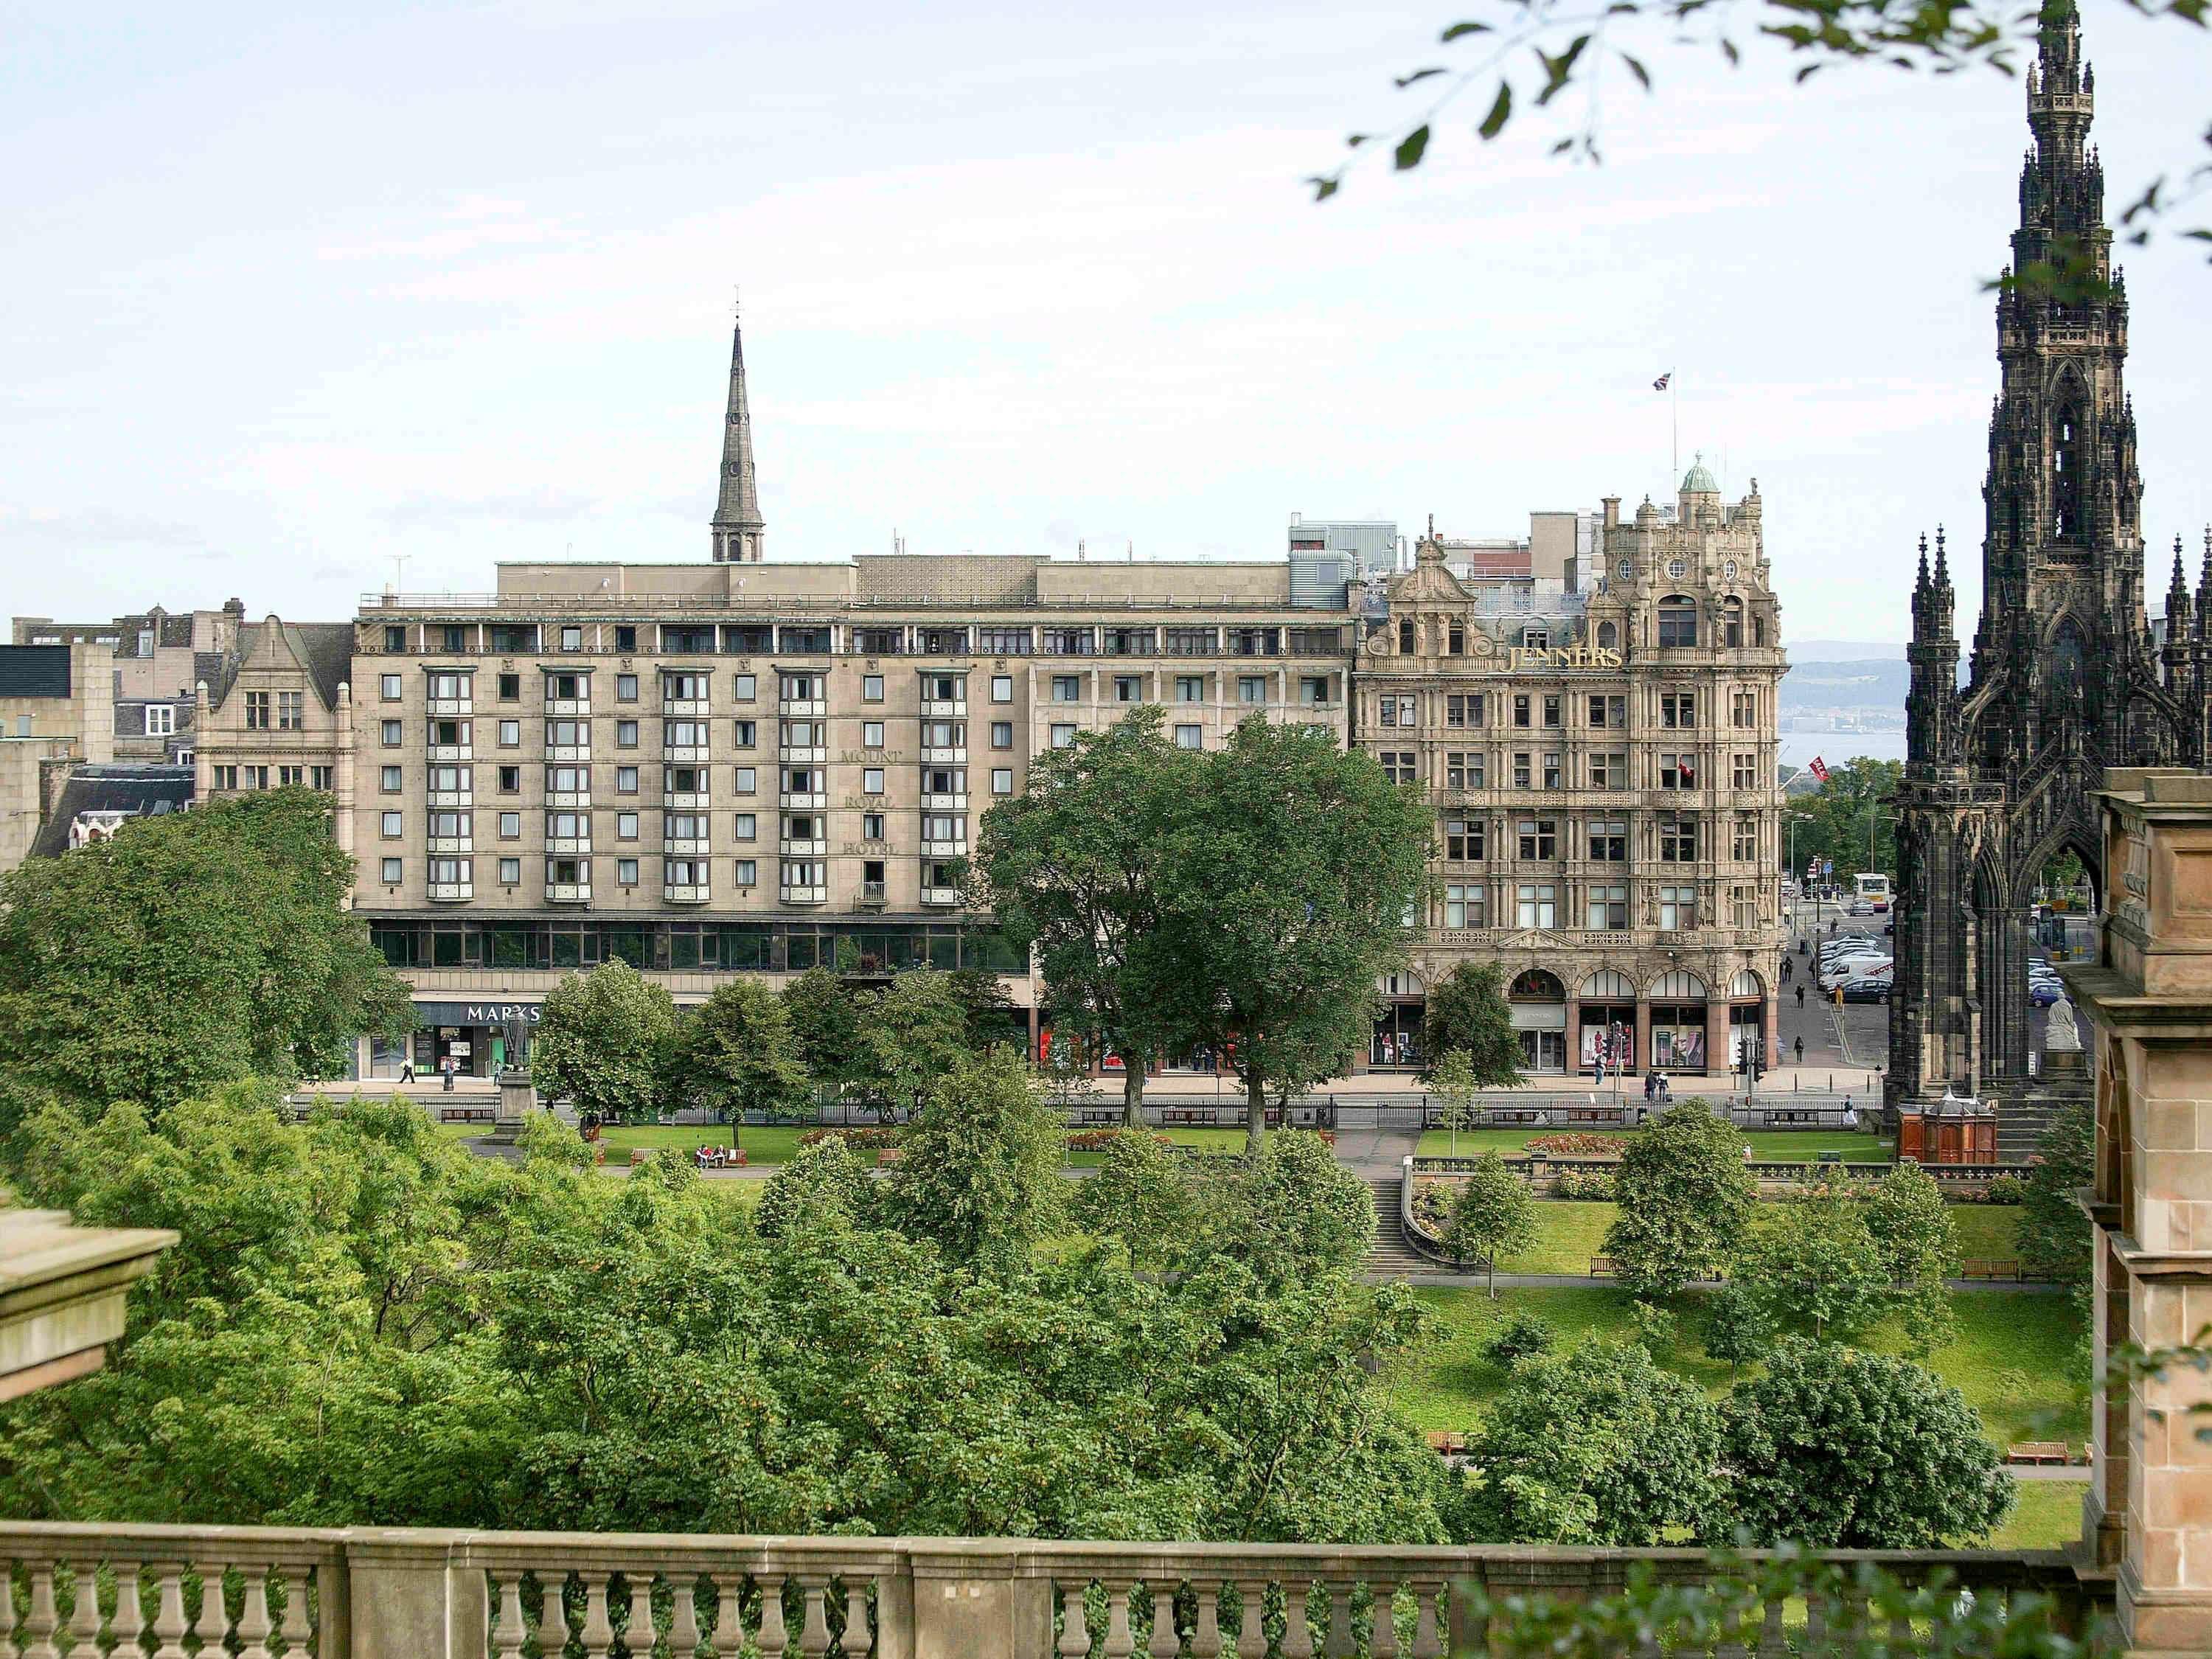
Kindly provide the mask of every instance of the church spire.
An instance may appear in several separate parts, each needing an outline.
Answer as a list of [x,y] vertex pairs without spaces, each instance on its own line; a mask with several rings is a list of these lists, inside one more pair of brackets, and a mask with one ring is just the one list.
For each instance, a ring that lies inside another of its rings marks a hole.
[[742,343],[742,325],[734,323],[730,376],[716,512],[711,524],[713,557],[718,562],[757,562],[762,560],[764,527],[758,504],[756,471]]

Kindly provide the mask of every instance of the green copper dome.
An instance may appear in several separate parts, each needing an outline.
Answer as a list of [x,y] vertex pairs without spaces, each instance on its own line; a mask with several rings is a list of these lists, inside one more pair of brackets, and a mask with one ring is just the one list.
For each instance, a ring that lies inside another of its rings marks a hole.
[[1680,493],[1698,493],[1718,494],[1719,488],[1711,472],[1703,463],[1702,452],[1698,452],[1691,468],[1683,477],[1680,486]]

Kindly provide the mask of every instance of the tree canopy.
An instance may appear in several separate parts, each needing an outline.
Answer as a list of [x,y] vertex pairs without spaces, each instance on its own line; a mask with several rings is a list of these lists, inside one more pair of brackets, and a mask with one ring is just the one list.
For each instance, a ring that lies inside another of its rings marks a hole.
[[1500,1255],[1526,1249],[1536,1237],[1535,1203],[1524,1180],[1507,1169],[1495,1149],[1483,1152],[1457,1194],[1443,1234],[1445,1244],[1462,1259],[1484,1261],[1488,1272],[1490,1296],[1495,1300],[1497,1264]]
[[676,1072],[677,1014],[669,990],[619,958],[561,981],[546,995],[529,1056],[533,1086],[546,1100],[570,1100],[578,1110],[611,1118],[653,1109],[663,1101]]
[[1604,1241],[1623,1287],[1639,1296],[1667,1296],[1722,1270],[1733,1257],[1756,1201],[1756,1182],[1742,1164],[1746,1141],[1700,1097],[1691,1097],[1658,1115],[1644,1133],[1632,1139],[1622,1157],[1616,1183],[1619,1212]]
[[400,1036],[415,1024],[407,992],[372,945],[362,920],[343,908],[355,867],[332,836],[326,794],[289,787],[215,801],[191,812],[135,820],[113,837],[51,858],[33,858],[0,878],[0,1069],[21,1086],[95,1105],[130,1098],[155,1109],[236,1079],[343,1076],[359,1035]]
[[1495,962],[1461,962],[1428,990],[1422,1038],[1429,1056],[1428,1080],[1441,1086],[1443,1057],[1454,1054],[1464,1054],[1473,1087],[1510,1087],[1521,1081],[1522,1054],[1518,1032],[1513,1028],[1502,969]]
[[1882,805],[1902,787],[1903,763],[1862,757],[1831,766],[1826,781],[1815,793],[1788,796],[1784,805],[1779,842],[1800,876],[1814,857],[1832,861],[1838,882],[1860,871],[1897,874],[1894,817]]
[[762,981],[740,977],[719,986],[705,1003],[683,1021],[677,1035],[677,1070],[680,1093],[735,1122],[750,1110],[773,1114],[795,1110],[808,1103],[809,1084],[785,1001]]

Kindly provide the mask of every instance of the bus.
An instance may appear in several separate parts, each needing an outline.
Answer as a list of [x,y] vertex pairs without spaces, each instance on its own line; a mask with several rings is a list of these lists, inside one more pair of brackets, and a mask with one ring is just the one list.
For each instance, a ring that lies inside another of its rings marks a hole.
[[1875,914],[1887,913],[1891,908],[1891,887],[1889,876],[1881,873],[1858,873],[1854,876],[1854,902],[1863,901],[1869,903]]

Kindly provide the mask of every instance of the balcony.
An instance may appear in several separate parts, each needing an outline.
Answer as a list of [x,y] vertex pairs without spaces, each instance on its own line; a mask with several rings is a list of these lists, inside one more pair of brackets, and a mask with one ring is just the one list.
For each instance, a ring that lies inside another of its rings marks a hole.
[[697,811],[708,809],[710,804],[708,792],[705,790],[680,791],[665,789],[662,799],[664,806],[669,810],[682,811]]
[[963,896],[959,887],[935,887],[925,885],[921,890],[921,902],[924,906],[956,907],[962,902]]
[[856,908],[879,909],[887,905],[887,883],[880,881],[861,883],[855,895],[854,902]]
[[826,902],[827,890],[825,885],[817,884],[810,886],[780,886],[779,890],[780,902],[790,904],[819,904]]
[[472,833],[454,836],[431,836],[428,842],[428,851],[433,854],[466,854],[473,852]]
[[588,696],[571,698],[556,698],[549,696],[544,702],[543,713],[549,718],[562,717],[588,718],[592,713],[592,703]]
[[821,858],[827,855],[827,839],[818,837],[809,839],[781,839],[779,843],[780,855],[787,857]]
[[927,812],[964,812],[967,809],[969,798],[965,791],[948,793],[924,792],[921,797],[921,809]]
[[820,697],[778,700],[779,716],[788,718],[821,718],[826,714],[826,699]]
[[426,745],[426,758],[432,763],[467,762],[472,760],[472,744],[465,743],[455,744],[441,744],[432,742]]
[[663,697],[661,704],[661,712],[664,716],[696,718],[709,716],[712,713],[710,700],[702,698]]
[[549,854],[568,855],[588,854],[593,850],[590,836],[548,836],[544,844],[544,850]]
[[938,747],[925,745],[921,750],[921,761],[925,765],[965,766],[968,759],[968,750],[965,746],[951,747]]
[[[173,1651],[310,1653],[325,1659],[427,1652],[426,1629],[443,1655],[608,1653],[618,1639],[624,1652],[876,1655],[876,1659],[1048,1659],[1053,1655],[1165,1653],[1182,1648],[1172,1609],[1186,1610],[1190,1653],[1441,1655],[1552,1650],[1525,1599],[1600,1602],[1607,1628],[1634,1624],[1614,1600],[1630,1576],[1644,1571],[1678,1595],[1722,1577],[1714,1557],[1696,1549],[1348,1546],[933,1538],[767,1537],[9,1522],[0,1532],[0,1553],[19,1563],[26,1587],[25,1653],[137,1651],[142,1628]],[[2058,1551],[1820,1552],[1808,1559],[1842,1576],[1843,1590],[1799,1599],[1795,1583],[1761,1583],[1776,1554],[1753,1550],[1700,1610],[1723,1631],[1664,1623],[1636,1647],[1649,1655],[1804,1651],[1787,1637],[1810,1637],[1820,1652],[1854,1651],[1881,1638],[1854,1575],[1872,1567],[1909,1589],[1950,1581],[1921,1613],[1927,1646],[1909,1629],[1895,1651],[1972,1651],[1955,1620],[2036,1596],[2052,1631],[2080,1636],[2112,1602],[2111,1577],[2081,1572]],[[242,1578],[240,1595],[196,1598],[191,1578],[217,1583]],[[1269,1607],[1296,1610],[1279,1649],[1268,1642]],[[107,1607],[76,1589],[112,1582]],[[581,1629],[568,1625],[569,1595],[581,1599]],[[627,1635],[614,1638],[610,1619],[628,1613]]]
[[710,757],[710,746],[704,744],[664,744],[660,757],[665,764],[698,764],[707,763]]
[[545,885],[545,898],[548,902],[580,904],[590,902],[592,896],[591,884],[587,882],[549,882]]
[[702,856],[708,854],[712,850],[708,838],[704,837],[675,837],[664,839],[661,851],[669,855]]
[[674,904],[704,904],[710,902],[711,895],[710,888],[705,884],[680,885],[665,884],[663,890],[664,902]]
[[426,894],[428,900],[434,902],[459,902],[471,901],[473,896],[472,882],[432,882],[428,884]]
[[565,809],[578,808],[588,808],[592,805],[589,790],[567,790],[548,789],[544,802],[548,807]]
[[818,811],[827,810],[827,796],[825,792],[814,791],[801,793],[784,793],[778,795],[781,806],[787,810]]

